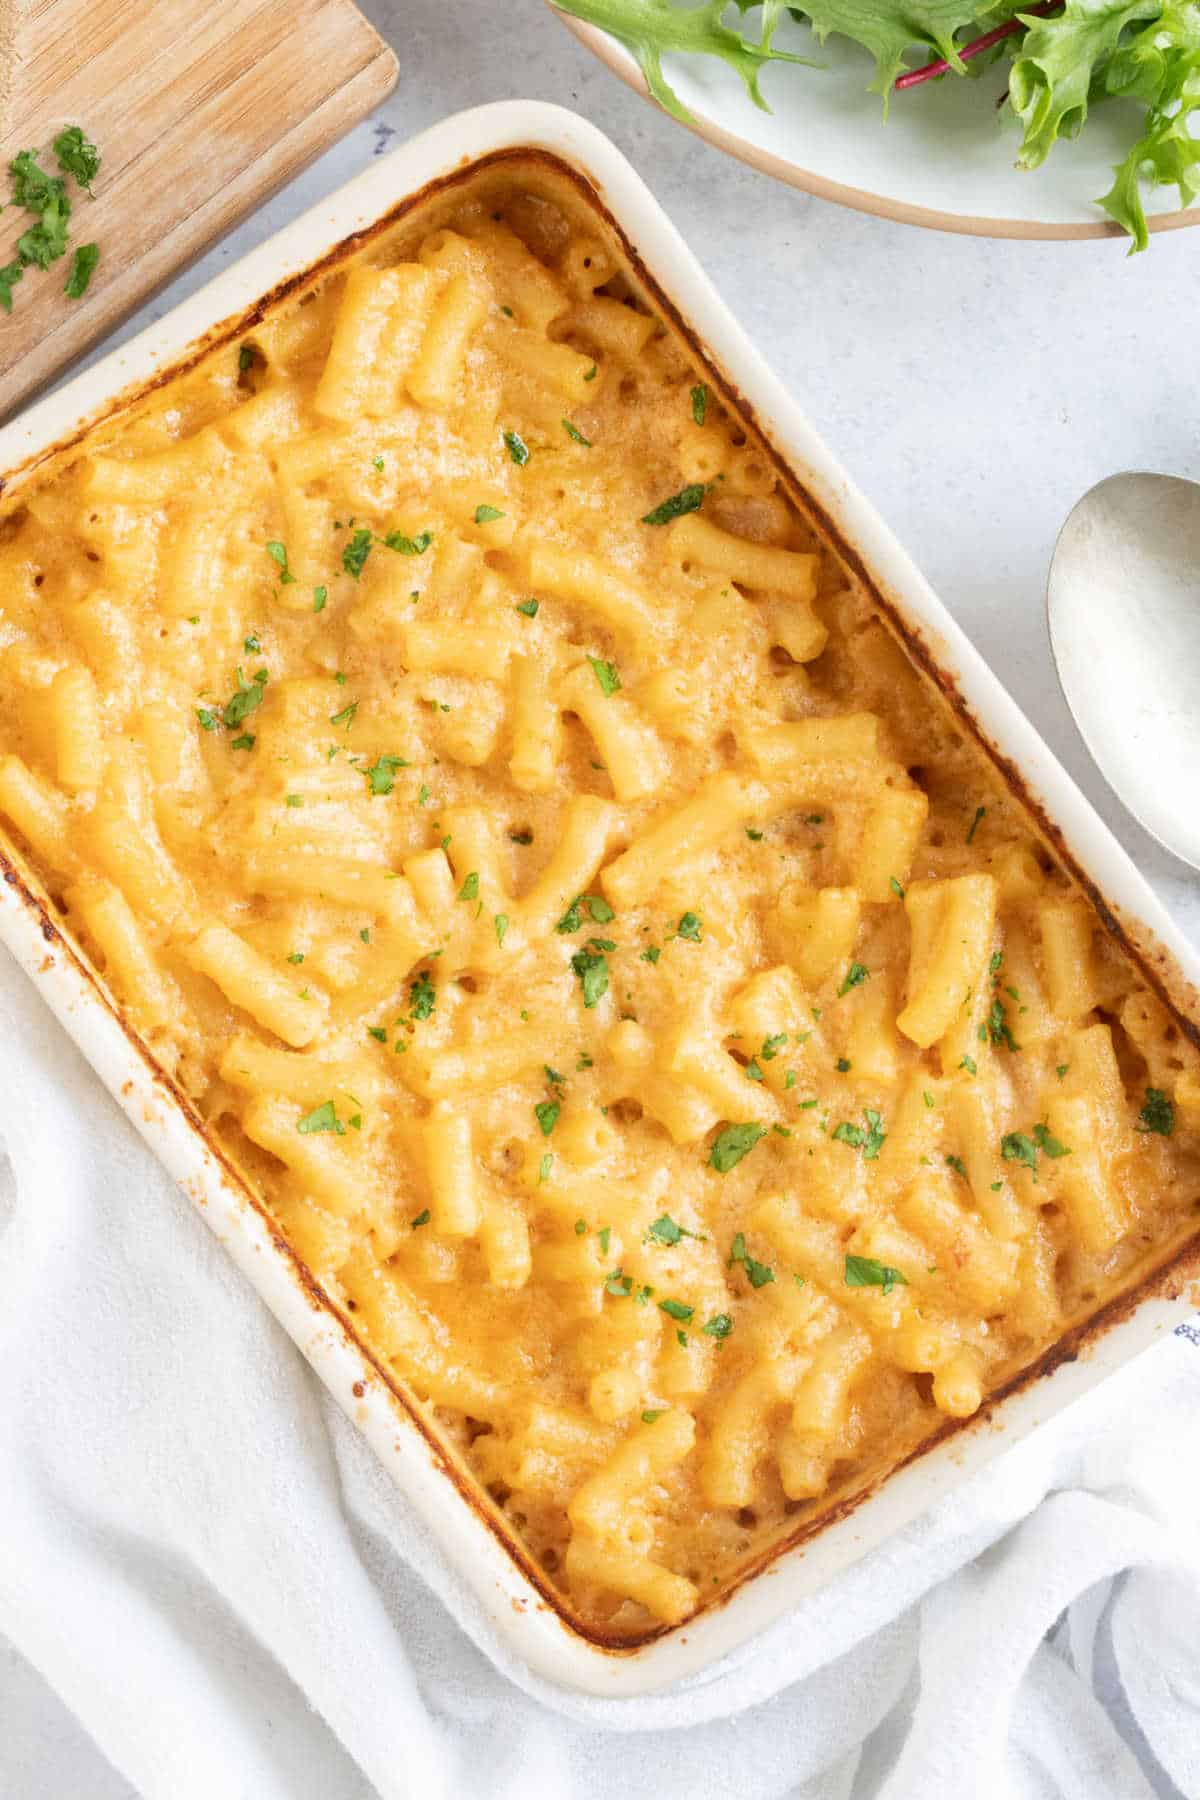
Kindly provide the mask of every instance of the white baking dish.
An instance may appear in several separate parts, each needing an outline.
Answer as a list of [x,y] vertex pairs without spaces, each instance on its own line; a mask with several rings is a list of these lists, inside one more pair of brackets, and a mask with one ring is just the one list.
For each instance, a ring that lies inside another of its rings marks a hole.
[[[348,1415],[356,1421],[481,1605],[493,1629],[542,1678],[597,1695],[634,1696],[699,1671],[755,1634],[1176,1323],[1188,1309],[1183,1294],[1200,1270],[1200,1233],[1136,1288],[1042,1359],[1046,1367],[966,1427],[954,1429],[865,1498],[683,1626],[635,1649],[614,1651],[590,1640],[555,1608],[528,1563],[464,1489],[462,1478],[273,1234],[257,1205],[206,1140],[185,1106],[129,1036],[108,999],[60,936],[17,870],[0,858],[0,934],[144,1137],[180,1183]],[[392,211],[398,203],[496,153],[528,148],[550,155],[585,181],[621,231],[651,290],[657,284],[711,361],[712,379],[752,415],[829,529],[964,716],[1021,776],[1028,801],[1059,827],[1043,829],[1117,929],[1124,927],[1152,982],[1182,1011],[1196,1018],[1200,964],[1134,867],[765,366],[641,181],[614,147],[588,123],[561,108],[512,101],[457,115],[390,155],[200,291],[160,322],[0,432],[0,464],[6,492],[18,491],[56,446],[181,360],[191,348],[235,332],[253,303]]]

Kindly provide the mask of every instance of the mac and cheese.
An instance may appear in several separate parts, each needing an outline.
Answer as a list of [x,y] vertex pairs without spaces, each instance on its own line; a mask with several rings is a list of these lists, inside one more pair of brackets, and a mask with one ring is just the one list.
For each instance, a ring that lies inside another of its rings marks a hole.
[[762,449],[647,305],[589,213],[506,180],[393,231],[90,439],[0,521],[0,817],[121,1006],[327,1291],[465,1459],[537,1564],[590,1628],[628,1639],[683,1619],[769,1546],[909,1453],[943,1416],[961,1420],[1184,1227],[1200,1196],[1200,1058],[1048,854],[996,772],[798,511]]

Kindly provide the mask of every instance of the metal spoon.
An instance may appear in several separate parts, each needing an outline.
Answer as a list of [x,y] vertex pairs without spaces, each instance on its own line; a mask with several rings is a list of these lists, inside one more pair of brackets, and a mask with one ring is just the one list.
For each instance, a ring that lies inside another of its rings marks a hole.
[[1063,694],[1096,764],[1120,799],[1154,837],[1193,867],[1200,868],[1200,483],[1161,474],[1132,472],[1114,475],[1094,486],[1076,504],[1060,532],[1048,575],[1047,608],[1052,650]]

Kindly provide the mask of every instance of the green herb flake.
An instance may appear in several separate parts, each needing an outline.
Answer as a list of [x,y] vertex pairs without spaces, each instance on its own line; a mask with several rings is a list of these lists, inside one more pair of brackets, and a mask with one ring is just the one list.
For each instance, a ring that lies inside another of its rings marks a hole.
[[530,456],[529,448],[517,432],[510,429],[503,432],[503,440],[508,452],[511,461],[519,467],[523,467],[529,462]]
[[580,980],[584,1007],[592,1010],[609,989],[609,971],[606,955],[585,948],[571,957],[571,967]]
[[902,901],[905,899],[906,890],[894,875],[889,878],[889,886],[892,892]]
[[604,694],[610,696],[621,689],[621,682],[618,670],[614,664],[589,655],[587,659]]
[[746,1122],[727,1125],[718,1135],[711,1148],[708,1160],[708,1165],[722,1175],[727,1173],[741,1161],[766,1133],[765,1127],[755,1123]]
[[641,522],[650,526],[663,526],[682,516],[700,510],[704,499],[706,489],[702,483],[694,483],[687,486],[642,516]]
[[1151,1133],[1167,1137],[1173,1135],[1175,1123],[1175,1107],[1164,1091],[1153,1087],[1147,1087],[1144,1104],[1139,1114],[1137,1130],[1143,1133]]
[[865,966],[857,962],[852,962],[838,990],[838,997],[843,996],[852,989],[861,985],[869,978],[869,972]]
[[466,877],[457,895],[457,900],[461,902],[469,902],[474,901],[478,898],[479,890],[479,875],[477,871],[471,871]]
[[719,1313],[711,1317],[701,1328],[702,1333],[718,1340],[723,1340],[729,1336],[733,1328],[733,1321],[730,1315],[726,1313]]
[[987,808],[981,805],[977,808],[966,836],[966,843],[971,845],[979,824],[986,815]]
[[281,571],[279,579],[281,585],[288,585],[296,582],[296,576],[290,571],[286,546],[281,541],[269,541],[264,546],[267,555],[277,564]]
[[481,503],[476,508],[473,521],[478,525],[494,522],[506,516],[504,511],[486,503]]
[[398,531],[389,532],[382,541],[387,548],[398,554],[411,557],[423,555],[434,540],[434,533],[427,529],[413,539]]
[[431,1216],[430,1210],[426,1208],[412,1219],[410,1223],[412,1229],[418,1229],[429,1224]]
[[698,943],[702,942],[702,926],[700,917],[693,912],[689,911],[683,914],[679,920],[675,935],[686,940]]
[[331,1133],[337,1135],[344,1135],[345,1127],[337,1117],[333,1100],[327,1100],[298,1121],[296,1129],[301,1134]]
[[1037,1176],[1037,1145],[1031,1137],[1019,1132],[1012,1132],[1004,1135],[1001,1140],[1001,1151],[1004,1159],[1014,1161],[1030,1169],[1036,1182]]
[[693,420],[697,426],[704,426],[708,399],[708,387],[702,383],[691,387],[691,406]]
[[769,1266],[755,1260],[747,1251],[743,1234],[739,1231],[734,1237],[727,1266],[741,1265],[752,1286],[755,1290],[775,1281],[774,1272]]
[[429,1018],[435,1009],[436,1001],[436,990],[429,977],[428,971],[422,971],[417,978],[410,986],[410,1009],[412,1018],[417,1021],[423,1021]]
[[393,755],[380,755],[375,765],[363,771],[368,782],[371,795],[385,796],[393,793],[395,770],[411,766],[407,760]]
[[584,447],[592,447],[592,441],[585,436],[569,419],[563,418],[561,422],[566,433],[572,441]]
[[561,1104],[555,1100],[541,1102],[534,1107],[536,1117],[543,1136],[547,1137],[552,1133],[561,1111]]
[[886,1298],[896,1285],[908,1285],[907,1279],[900,1270],[880,1262],[872,1258],[845,1253],[844,1280],[846,1286],[857,1288],[872,1286],[879,1286]]
[[64,288],[64,295],[70,299],[81,299],[86,291],[100,259],[99,245],[93,242],[77,247],[74,252],[70,269]]
[[673,1299],[666,1299],[658,1302],[658,1308],[668,1316],[681,1323],[688,1323],[694,1315],[694,1307],[682,1303]]
[[507,915],[501,913],[494,915],[493,922],[497,945],[502,947],[508,928],[509,920]]
[[535,597],[515,604],[515,610],[526,617],[535,618],[539,609],[539,602]]

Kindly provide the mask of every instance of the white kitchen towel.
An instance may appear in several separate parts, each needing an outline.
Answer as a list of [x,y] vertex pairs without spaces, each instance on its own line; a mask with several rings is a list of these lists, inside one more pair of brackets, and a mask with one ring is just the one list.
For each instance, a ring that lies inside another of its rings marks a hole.
[[[602,1702],[557,1692],[511,1663],[379,1467],[6,956],[0,958],[0,1632],[50,1685],[133,1791],[149,1800],[575,1799],[610,1791],[626,1800],[776,1800],[1162,1800],[1200,1798],[1200,1333],[1175,1335],[988,1470],[709,1677],[644,1701]],[[24,1693],[29,1671],[0,1658],[0,1793],[8,1800],[90,1800],[94,1789],[56,1774],[48,1734],[4,1728],[6,1678]]]

